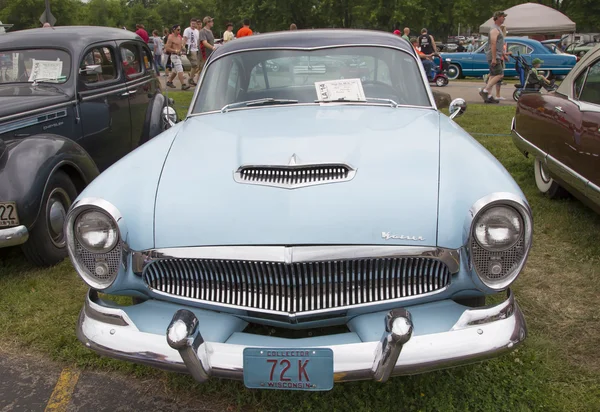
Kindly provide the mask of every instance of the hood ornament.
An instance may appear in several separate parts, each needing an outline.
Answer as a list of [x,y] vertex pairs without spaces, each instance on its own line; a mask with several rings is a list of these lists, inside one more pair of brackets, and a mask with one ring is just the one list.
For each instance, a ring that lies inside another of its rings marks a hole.
[[389,232],[381,232],[381,237],[386,240],[394,239],[397,240],[403,240],[422,241],[426,241],[424,240],[426,239],[421,236],[414,236],[398,235],[392,234]]
[[298,164],[297,154],[293,154],[290,158],[289,163],[288,161],[288,166],[294,166]]

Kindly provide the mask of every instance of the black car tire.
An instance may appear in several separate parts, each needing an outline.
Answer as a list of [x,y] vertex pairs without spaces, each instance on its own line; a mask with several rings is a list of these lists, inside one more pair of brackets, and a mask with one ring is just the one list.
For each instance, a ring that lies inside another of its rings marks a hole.
[[455,80],[461,77],[462,75],[462,71],[460,65],[452,63],[450,65],[449,63],[447,75],[449,80]]
[[563,198],[568,196],[568,192],[552,179],[549,174],[544,165],[544,162],[538,158],[536,158],[534,164],[534,170],[536,186],[540,192],[552,199]]
[[[51,266],[56,264],[63,260],[67,255],[67,251],[65,235],[63,231],[64,224],[57,223],[53,224],[49,216],[54,212],[63,213],[62,218],[66,218],[66,213],[74,200],[77,196],[77,189],[66,173],[59,171],[51,176],[47,185],[38,218],[30,232],[28,241],[21,246],[23,252],[27,259],[33,264],[37,266]],[[54,204],[59,201],[59,205]]]

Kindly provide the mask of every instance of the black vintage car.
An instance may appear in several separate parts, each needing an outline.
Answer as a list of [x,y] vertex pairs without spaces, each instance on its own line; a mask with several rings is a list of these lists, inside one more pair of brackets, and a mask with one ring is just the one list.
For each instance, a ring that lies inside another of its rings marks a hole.
[[173,109],[169,107],[162,94],[149,47],[135,34],[125,30],[100,27],[76,27],[70,26],[19,31],[0,36],[0,247],[20,245],[28,260],[37,265],[53,265],[67,256],[63,226],[67,210],[79,192],[102,171],[137,147],[155,136],[176,121]]

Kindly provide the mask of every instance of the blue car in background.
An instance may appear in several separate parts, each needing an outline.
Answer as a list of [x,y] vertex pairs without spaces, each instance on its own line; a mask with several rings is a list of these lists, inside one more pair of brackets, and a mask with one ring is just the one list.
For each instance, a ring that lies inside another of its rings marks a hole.
[[[567,75],[577,62],[577,57],[570,55],[553,53],[539,41],[531,39],[518,37],[506,37],[507,51],[515,55],[519,54],[525,57],[526,60],[529,64],[535,58],[541,58],[545,63],[540,67],[546,76],[562,76]],[[441,57],[448,61],[448,76],[450,80],[453,80],[467,76],[474,77],[481,77],[489,72],[489,68],[485,52],[487,42],[474,52],[452,53],[442,53]],[[518,75],[515,69],[515,63],[512,59],[506,64],[505,76],[516,76]]]

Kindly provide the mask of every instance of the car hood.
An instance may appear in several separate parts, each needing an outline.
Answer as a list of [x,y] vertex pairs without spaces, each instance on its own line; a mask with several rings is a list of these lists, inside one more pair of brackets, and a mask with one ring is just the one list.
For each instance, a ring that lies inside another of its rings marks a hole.
[[69,102],[69,97],[61,92],[50,89],[42,89],[44,88],[34,89],[29,86],[16,86],[0,85],[0,118],[11,115],[57,104]]
[[[436,246],[438,203],[439,143],[439,112],[430,109],[337,105],[333,106],[293,106],[250,109],[191,117],[181,127],[166,159],[157,190],[155,209],[155,248],[211,245],[382,244],[424,246]],[[236,183],[233,173],[242,165],[287,165],[294,154],[297,164],[330,163],[345,163],[358,170],[351,181],[291,189]],[[382,231],[398,237],[383,238]]]

